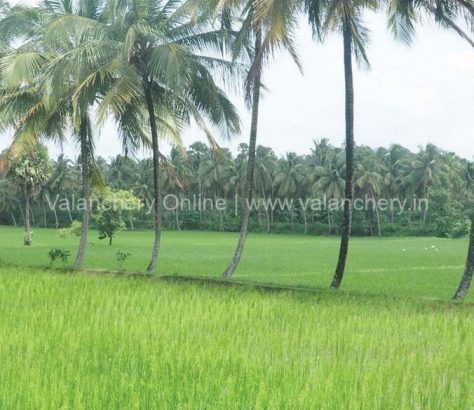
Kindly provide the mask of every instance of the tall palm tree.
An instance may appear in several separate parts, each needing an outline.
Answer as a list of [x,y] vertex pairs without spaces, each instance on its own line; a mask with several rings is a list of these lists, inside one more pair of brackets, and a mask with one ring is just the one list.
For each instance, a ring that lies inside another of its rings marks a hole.
[[[72,134],[79,141],[83,197],[81,238],[74,264],[75,269],[81,267],[86,247],[90,213],[89,204],[91,180],[94,175],[93,158],[93,122],[89,110],[95,102],[95,92],[78,93],[72,98],[73,90],[77,85],[79,77],[84,74],[83,64],[75,64],[73,71],[67,68],[71,66],[70,50],[76,46],[82,47],[90,41],[92,33],[81,22],[88,20],[100,20],[103,9],[101,0],[89,0],[82,2],[61,0],[57,2],[44,1],[39,7],[16,6],[12,8],[0,22],[0,33],[10,47],[14,49],[3,58],[2,69],[7,91],[3,98],[3,112],[7,113],[5,122],[14,121],[16,117],[8,118],[9,108],[15,100],[21,109],[9,112],[23,119],[24,126],[28,131],[22,130],[19,140],[26,139],[35,142],[40,138],[55,135],[63,137],[69,119],[72,124]],[[35,98],[36,102],[27,110],[21,105],[24,94],[31,99]],[[58,29],[67,21],[70,31],[67,36]],[[50,131],[50,127],[55,127],[53,135]],[[15,140],[16,146],[22,146]]]
[[80,267],[84,255],[88,227],[90,182],[94,174],[92,151],[92,121],[89,108],[99,101],[99,117],[101,121],[112,114],[119,127],[124,147],[135,148],[151,134],[151,143],[154,161],[155,223],[155,240],[149,270],[154,270],[158,256],[161,231],[160,158],[157,134],[178,138],[179,130],[193,117],[214,143],[213,135],[206,125],[205,117],[229,134],[239,131],[239,122],[235,109],[211,77],[211,70],[216,69],[231,75],[240,67],[222,60],[203,55],[202,51],[216,46],[219,40],[215,32],[206,31],[207,23],[194,20],[186,14],[186,8],[174,2],[162,4],[155,0],[106,1],[94,0],[71,2],[65,0],[59,3],[45,2],[46,13],[54,15],[37,37],[57,54],[47,68],[44,82],[49,105],[68,97],[72,108],[72,121],[80,139],[84,198],[83,229],[75,267]]
[[354,191],[354,99],[353,72],[353,53],[359,62],[369,64],[365,50],[368,38],[368,30],[362,22],[363,12],[367,9],[375,10],[379,5],[379,1],[372,0],[304,0],[305,8],[309,21],[312,26],[314,34],[320,37],[332,31],[341,31],[343,38],[344,72],[345,82],[345,141],[346,159],[345,192],[341,240],[338,261],[332,282],[330,287],[338,289],[343,278],[349,246],[352,216],[352,203]]
[[154,176],[154,217],[155,235],[151,258],[147,270],[154,271],[158,260],[161,237],[161,186],[159,137],[178,139],[181,129],[193,119],[202,127],[212,144],[216,144],[212,133],[206,124],[206,119],[220,128],[225,134],[230,135],[239,131],[239,122],[236,110],[215,82],[211,72],[216,70],[230,76],[238,74],[239,65],[234,65],[204,52],[218,48],[220,43],[219,32],[209,30],[209,22],[195,14],[190,14],[187,6],[174,2],[162,3],[157,0],[130,0],[126,1],[110,0],[107,5],[112,12],[101,36],[108,38],[94,51],[107,57],[108,65],[91,68],[91,76],[98,72],[113,78],[99,109],[104,114],[111,111],[120,115],[137,104],[143,108],[134,112],[137,122],[143,118],[147,118],[151,141]]
[[474,182],[474,163],[471,162],[467,164],[463,177],[466,189],[466,201],[470,209],[468,211],[470,222],[470,226],[468,250],[464,272],[457,290],[453,298],[453,299],[458,300],[463,299],[468,293],[472,280],[474,268],[474,211],[473,213],[474,205],[474,198],[473,194]]
[[[242,219],[239,239],[233,257],[223,273],[223,277],[232,277],[240,261],[244,248],[248,232],[250,213],[250,208],[254,187],[255,158],[258,127],[259,111],[263,65],[273,50],[279,47],[286,49],[299,66],[293,42],[293,31],[296,21],[296,12],[298,8],[298,2],[293,0],[283,1],[270,0],[262,1],[246,0],[238,3],[238,9],[242,10],[242,23],[235,42],[233,50],[234,56],[238,56],[244,53],[251,59],[251,67],[248,73],[246,84],[247,101],[251,106],[251,124],[248,151],[248,157],[243,194]],[[232,0],[222,0],[217,2],[218,11],[235,6],[236,2]],[[249,51],[253,41],[253,51]]]

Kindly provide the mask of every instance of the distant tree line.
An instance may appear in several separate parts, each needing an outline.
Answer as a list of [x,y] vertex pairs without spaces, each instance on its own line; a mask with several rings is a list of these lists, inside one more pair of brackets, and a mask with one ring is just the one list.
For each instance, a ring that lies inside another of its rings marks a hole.
[[[388,148],[355,147],[355,198],[363,199],[364,209],[354,210],[352,231],[354,235],[365,236],[424,235],[444,237],[459,237],[467,234],[469,229],[468,204],[470,181],[474,176],[471,163],[450,152],[443,151],[430,143],[414,153],[395,143]],[[328,209],[328,200],[342,200],[344,196],[344,176],[345,162],[344,149],[332,146],[327,138],[314,141],[311,151],[306,155],[291,153],[279,158],[270,147],[258,146],[256,150],[254,181],[255,191],[249,229],[256,232],[293,233],[324,235],[340,235],[342,209]],[[248,146],[241,143],[235,156],[227,149],[212,150],[204,143],[197,142],[186,148],[173,147],[169,156],[163,157],[161,187],[164,199],[163,222],[165,228],[171,230],[196,230],[239,231],[242,216],[234,210],[242,208],[242,191],[245,178]],[[81,197],[80,161],[73,161],[61,154],[56,160],[49,159],[44,147],[34,156],[29,156],[12,167],[6,177],[0,180],[0,223],[14,225],[26,223],[36,226],[55,228],[67,227],[81,216],[76,203]],[[119,155],[108,162],[100,157],[96,159],[97,172],[95,184],[108,186],[112,191],[130,191],[144,205],[125,214],[124,221],[128,229],[153,229],[153,212],[149,212],[154,195],[152,160]],[[227,206],[221,210],[202,205],[205,199],[224,199]],[[394,206],[380,209],[373,203],[382,199],[397,200]],[[321,207],[309,207],[309,201],[316,198],[320,199]],[[286,201],[283,206],[277,206],[277,199]],[[180,200],[181,206],[176,206],[175,200]]]

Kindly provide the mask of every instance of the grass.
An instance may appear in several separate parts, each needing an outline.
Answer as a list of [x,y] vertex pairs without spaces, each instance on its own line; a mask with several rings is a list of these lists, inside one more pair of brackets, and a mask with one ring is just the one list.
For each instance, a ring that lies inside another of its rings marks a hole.
[[[104,275],[46,273],[39,269],[2,266],[0,272],[0,409],[48,409],[52,408],[135,409],[171,408],[188,409],[268,409],[272,408],[325,409],[468,409],[474,407],[472,384],[474,373],[474,312],[472,305],[329,293],[293,292],[269,293],[239,288],[227,288]],[[180,235],[166,234],[168,245],[163,251],[163,265],[172,267],[171,255],[180,255],[180,251],[169,246],[183,243]],[[205,241],[206,251],[194,251],[201,264],[210,259],[207,248],[219,235],[196,234],[194,238]],[[300,238],[285,238],[290,242],[306,242],[317,260],[316,249],[325,241]],[[279,244],[285,237],[261,237],[266,246]],[[43,261],[45,251],[38,246],[43,233],[39,232],[34,250]],[[270,262],[268,255],[260,272],[269,264],[281,272],[278,261]],[[374,242],[378,246],[401,246],[399,241]],[[259,236],[253,236],[249,250],[259,244]],[[99,250],[93,250],[89,264],[99,257]],[[133,238],[136,247],[141,234],[122,235]],[[104,262],[111,251],[101,246]],[[179,262],[193,250],[189,244]],[[295,258],[296,271],[304,262]],[[247,261],[245,267],[257,266]],[[203,268],[195,262],[200,274]],[[351,273],[356,276],[353,263]],[[191,271],[191,260],[186,267]]]
[[[350,252],[342,291],[351,293],[448,300],[454,294],[464,267],[467,245],[467,239],[409,238],[394,238],[380,239],[352,238]],[[339,244],[338,238],[302,236],[251,234],[241,264],[235,276],[237,280],[327,289],[334,270]],[[164,232],[158,270],[160,275],[174,275],[218,277],[225,267],[236,245],[237,235],[228,233],[196,232]],[[144,271],[150,256],[153,236],[151,232],[120,232],[110,248],[106,242],[98,240],[96,232],[91,231],[85,266],[89,268],[115,270],[122,268],[132,271]],[[35,229],[34,234],[34,246],[26,249],[22,244],[22,232],[20,228],[0,227],[0,258],[6,262],[27,266],[49,266],[48,252],[53,246],[71,250],[71,264],[77,247],[77,240],[60,238],[55,230]],[[132,254],[127,262],[120,266],[115,256],[119,249]],[[474,301],[474,291],[466,299]]]

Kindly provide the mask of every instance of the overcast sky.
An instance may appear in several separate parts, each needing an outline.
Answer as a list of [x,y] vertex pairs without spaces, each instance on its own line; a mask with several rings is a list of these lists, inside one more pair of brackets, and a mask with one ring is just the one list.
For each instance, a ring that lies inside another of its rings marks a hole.
[[[396,142],[414,150],[419,146],[431,142],[446,150],[451,150],[463,157],[471,159],[474,154],[474,50],[454,33],[438,28],[428,22],[419,30],[413,45],[409,47],[396,42],[387,31],[384,16],[370,14],[366,19],[372,33],[368,53],[371,63],[371,69],[361,71],[355,68],[355,142],[373,147],[386,146]],[[344,138],[344,82],[341,38],[337,35],[330,36],[323,46],[313,43],[307,24],[303,19],[297,37],[298,50],[305,71],[302,76],[290,58],[283,54],[277,56],[265,69],[264,82],[268,88],[261,101],[258,143],[272,147],[278,155],[293,151],[301,154],[309,152],[313,139],[328,138],[336,146],[342,145]],[[97,154],[107,158],[121,152],[112,124],[107,124],[98,136]],[[249,114],[240,98],[234,97],[234,103],[238,106],[243,124],[243,133],[229,142],[221,140],[221,145],[235,150],[238,144],[248,140]],[[205,140],[197,128],[186,130],[185,143],[188,144],[196,140]],[[74,144],[67,144],[64,148],[66,154],[75,157],[78,149]],[[4,134],[0,139],[0,149],[8,144],[8,137]],[[53,156],[60,152],[59,148],[49,147]]]

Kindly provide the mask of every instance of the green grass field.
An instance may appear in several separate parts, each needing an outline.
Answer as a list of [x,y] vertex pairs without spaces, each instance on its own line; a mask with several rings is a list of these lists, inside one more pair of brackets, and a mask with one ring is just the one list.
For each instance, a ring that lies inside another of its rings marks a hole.
[[[450,300],[457,287],[464,267],[468,239],[406,238],[374,239],[352,238],[346,274],[341,291],[351,293]],[[329,286],[335,266],[339,243],[339,239],[335,237],[323,237],[253,234],[249,238],[241,264],[235,276],[236,280],[311,287],[326,290]],[[233,253],[237,238],[236,234],[205,232],[164,232],[157,274],[219,277]],[[111,247],[106,242],[98,240],[96,231],[91,231],[85,267],[98,269],[140,271],[145,270],[151,251],[153,232],[120,232]],[[26,249],[22,244],[22,232],[21,228],[0,227],[0,259],[6,262],[28,266],[49,266],[48,252],[53,246],[71,250],[71,264],[78,244],[77,239],[62,239],[55,230],[35,229],[34,234],[34,246]],[[132,254],[127,262],[120,267],[115,255],[119,249]],[[474,291],[466,299],[474,301]]]
[[253,290],[164,282],[160,280],[102,275],[47,273],[37,269],[1,267],[0,275],[0,409],[134,409],[316,409],[470,409],[474,407],[472,384],[474,373],[474,312],[471,305],[325,293],[299,292],[271,293]]
[[[295,236],[251,235],[236,280],[300,286],[305,290],[270,292],[249,288],[162,281],[160,275],[174,275],[219,277],[234,248],[237,235],[199,232],[165,232],[158,275],[154,277],[95,274],[45,270],[49,263],[47,253],[53,246],[76,251],[77,240],[60,238],[56,231],[36,229],[34,247],[23,248],[21,229],[0,227],[0,303],[0,409],[247,409],[474,409],[474,304],[449,302],[463,268],[467,241],[424,238],[402,239],[353,239],[343,290],[336,293],[328,289],[338,248],[338,239]],[[111,247],[91,233],[86,266],[93,269],[142,271],[147,264],[152,236],[152,232],[122,232]],[[124,266],[119,266],[114,255],[119,249],[133,254]]]

